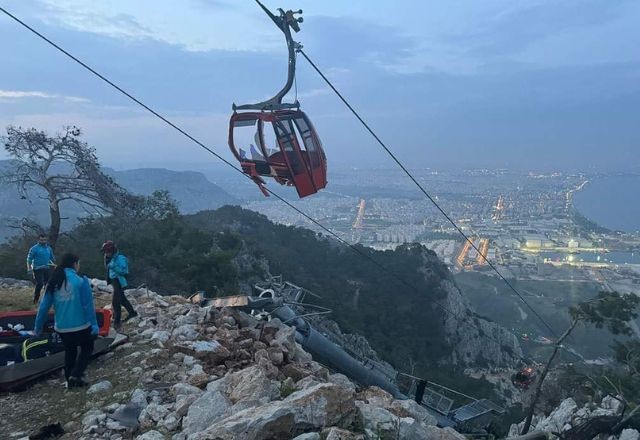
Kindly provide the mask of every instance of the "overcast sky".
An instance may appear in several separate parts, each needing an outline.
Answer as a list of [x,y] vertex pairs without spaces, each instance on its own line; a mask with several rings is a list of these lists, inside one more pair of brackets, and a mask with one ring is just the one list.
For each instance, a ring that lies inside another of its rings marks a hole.
[[[303,8],[305,21],[296,39],[394,150],[412,166],[460,169],[471,167],[505,167],[541,170],[640,170],[640,3],[636,0],[462,0],[458,1],[304,0],[264,0],[268,7]],[[0,0],[0,4],[231,159],[226,142],[231,104],[261,100],[278,91],[286,76],[286,53],[282,35],[251,0],[206,0],[160,1]],[[2,15],[0,19],[0,39],[3,48],[0,66],[0,128],[11,124],[55,130],[64,125],[79,125],[106,164],[120,168],[159,166],[182,169],[215,160]],[[392,166],[387,157],[301,58],[298,71],[299,101],[317,126],[331,165]]]

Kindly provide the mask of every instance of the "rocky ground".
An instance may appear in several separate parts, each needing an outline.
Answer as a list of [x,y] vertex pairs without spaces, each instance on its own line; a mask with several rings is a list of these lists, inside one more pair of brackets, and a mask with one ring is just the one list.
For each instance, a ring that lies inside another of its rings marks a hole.
[[[588,421],[598,418],[612,418],[612,420],[619,420],[623,414],[624,405],[621,399],[611,396],[605,396],[599,404],[592,403],[579,407],[573,398],[568,398],[564,400],[547,416],[542,415],[534,416],[530,431],[540,431],[553,433],[552,438],[556,439],[563,438],[568,435],[572,430]],[[640,433],[634,429],[625,429],[617,436],[609,436],[597,437],[603,440],[640,440]],[[516,436],[522,429],[524,423],[512,425],[509,432],[510,436]]]
[[[276,320],[265,322],[234,310],[201,308],[177,296],[164,297],[143,289],[127,291],[141,317],[127,324],[122,331],[130,337],[128,343],[93,361],[87,373],[93,387],[80,391],[66,391],[58,374],[23,391],[0,396],[0,429],[3,438],[22,438],[49,424],[60,423],[65,432],[61,439],[136,439],[140,440],[269,439],[465,439],[462,435],[450,429],[436,428],[434,418],[423,408],[409,400],[400,401],[378,388],[358,388],[343,375],[333,374],[312,359],[295,341],[292,329]],[[96,283],[97,298],[109,298],[103,284]]]

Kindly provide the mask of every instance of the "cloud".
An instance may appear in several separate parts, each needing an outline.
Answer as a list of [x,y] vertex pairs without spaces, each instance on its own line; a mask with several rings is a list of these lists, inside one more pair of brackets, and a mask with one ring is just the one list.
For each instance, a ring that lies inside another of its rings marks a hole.
[[172,1],[152,0],[132,2],[128,0],[114,0],[110,2],[88,2],[81,0],[38,0],[43,7],[35,13],[40,20],[50,25],[127,41],[144,40],[151,40],[178,47],[182,50],[193,52],[206,52],[215,50],[269,52],[279,49],[283,46],[281,33],[267,20],[257,12],[251,1],[240,5],[238,2],[214,0],[192,0],[187,7]]
[[134,39],[155,38],[153,31],[147,26],[142,25],[134,16],[125,13],[109,14],[97,13],[87,9],[83,9],[72,5],[63,5],[62,2],[52,2],[47,0],[43,0],[44,8],[46,12],[40,15],[41,20],[48,24],[61,25],[73,29],[105,35],[112,38],[123,38]]
[[327,87],[323,87],[325,88],[315,88],[303,91],[298,92],[298,98],[301,99],[307,99],[316,97],[321,96],[325,96],[330,94],[333,92]]
[[8,90],[0,90],[0,100],[7,100],[26,99],[30,98],[51,99],[55,99],[62,100],[79,103],[83,103],[90,102],[90,100],[86,98],[79,97],[73,96],[69,96],[54,94],[38,91],[30,91]]

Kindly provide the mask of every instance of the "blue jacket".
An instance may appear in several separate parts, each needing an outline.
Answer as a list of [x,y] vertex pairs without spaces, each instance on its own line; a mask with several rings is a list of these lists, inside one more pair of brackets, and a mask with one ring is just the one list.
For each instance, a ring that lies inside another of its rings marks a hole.
[[91,327],[93,335],[98,333],[98,328],[92,290],[87,277],[80,277],[72,268],[65,268],[66,279],[61,288],[53,292],[47,291],[40,302],[34,328],[35,334],[40,334],[47,319],[49,310],[53,304],[55,314],[55,330],[60,333],[79,331]]
[[42,245],[38,243],[31,247],[28,253],[27,260],[27,264],[35,269],[48,268],[55,259],[52,248],[48,244]]
[[118,252],[113,254],[107,265],[108,277],[110,280],[114,279],[118,279],[120,285],[123,289],[127,287],[128,283],[126,277],[129,273],[128,262],[127,258],[122,254]]

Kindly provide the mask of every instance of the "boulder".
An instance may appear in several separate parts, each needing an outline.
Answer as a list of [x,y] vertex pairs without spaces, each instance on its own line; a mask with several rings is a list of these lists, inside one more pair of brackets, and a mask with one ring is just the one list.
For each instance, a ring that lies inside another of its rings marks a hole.
[[380,406],[365,403],[357,400],[355,403],[358,413],[360,425],[363,426],[366,438],[369,439],[390,440],[399,438],[399,433],[400,419],[389,411]]
[[179,340],[185,340],[192,341],[197,339],[198,335],[197,326],[194,324],[186,324],[175,328],[172,333],[172,338]]
[[311,371],[297,364],[287,364],[280,370],[284,375],[291,378],[296,382],[308,376],[312,375]]
[[151,340],[156,340],[162,343],[164,343],[168,341],[171,336],[171,335],[168,331],[162,331],[164,330],[152,332]]
[[449,427],[445,428],[439,428],[435,426],[426,426],[425,429],[427,435],[424,439],[435,440],[466,440],[466,437],[453,429]]
[[97,383],[91,386],[86,392],[88,395],[105,393],[109,391],[113,388],[113,385],[108,380],[104,380]]
[[128,428],[117,421],[111,420],[107,420],[105,425],[107,429],[114,431],[124,431]]
[[154,430],[150,430],[152,431],[148,431],[143,434],[136,437],[135,440],[165,440],[165,436],[159,432]]
[[228,440],[248,440],[289,439],[293,436],[302,432],[334,425],[341,426],[349,426],[353,419],[354,407],[352,391],[331,383],[321,383],[313,387],[298,391],[281,401],[273,401],[259,407],[247,409],[234,414],[212,425],[205,431],[189,436],[189,440],[203,440],[207,439]]
[[186,415],[191,404],[197,400],[199,396],[192,394],[187,394],[185,395],[181,395],[177,396],[174,406],[175,413],[181,417]]
[[320,434],[316,432],[311,432],[313,433],[305,433],[298,436],[292,439],[293,440],[321,440],[321,438]]
[[332,428],[325,429],[322,433],[324,440],[364,440],[364,435],[356,433],[343,429],[335,427],[330,427]]
[[414,419],[427,425],[437,425],[437,420],[433,415],[429,413],[427,409],[413,401],[415,400],[408,399],[406,400],[393,400],[389,408],[388,408],[391,412],[399,417],[409,417]]
[[296,351],[295,332],[295,328],[291,327],[285,325],[278,330],[273,341],[271,341],[270,346],[281,347],[283,352],[288,355],[292,358]]
[[536,431],[558,432],[562,432],[566,425],[571,423],[573,415],[578,409],[576,402],[572,398],[564,399],[557,408],[553,410],[549,416],[539,421],[535,426]]
[[229,398],[235,404],[241,402],[247,407],[246,404],[256,406],[266,403],[279,397],[280,391],[279,383],[268,378],[265,372],[260,368],[256,366],[252,366],[243,370],[231,374],[226,378],[229,385]]
[[178,427],[180,422],[180,418],[182,418],[175,412],[168,414],[166,418],[162,421],[161,425],[168,431],[175,431]]
[[202,341],[204,340],[198,340],[190,343],[190,347],[193,349],[196,354],[209,353],[216,352],[222,348],[221,344],[214,340]]
[[398,429],[398,438],[408,440],[421,440],[425,439],[430,438],[429,433],[427,430],[427,425],[410,417],[406,417],[402,418],[399,418]]
[[187,415],[183,419],[182,426],[185,433],[196,433],[204,430],[227,415],[232,407],[231,403],[223,393],[214,388],[205,392],[188,407]]
[[147,405],[147,393],[141,389],[137,388],[133,392],[130,399],[130,403],[142,409],[144,409]]
[[199,388],[189,384],[185,383],[177,383],[171,387],[171,394],[176,397],[184,395],[193,395],[198,396],[202,395],[203,391]]
[[139,421],[142,426],[148,425],[149,426],[156,424],[162,420],[169,414],[168,408],[161,404],[155,403],[150,403],[141,413],[139,417]]
[[105,420],[107,415],[100,410],[94,409],[87,412],[84,416],[82,420],[82,424],[84,427],[96,425]]
[[354,383],[350,381],[348,377],[340,373],[330,374],[328,380],[333,383],[340,385],[346,388],[351,388],[355,394],[356,388],[356,387]]
[[640,438],[640,434],[637,430],[633,429],[624,429],[621,433],[619,437],[619,440],[639,440]]

